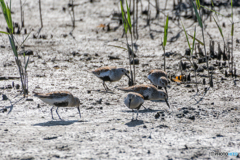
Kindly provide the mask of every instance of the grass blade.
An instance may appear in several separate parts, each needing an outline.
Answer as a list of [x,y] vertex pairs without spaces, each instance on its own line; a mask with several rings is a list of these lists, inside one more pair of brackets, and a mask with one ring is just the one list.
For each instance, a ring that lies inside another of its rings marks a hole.
[[200,9],[201,5],[199,0],[196,0],[196,2],[198,10]]
[[[205,44],[196,38],[195,39],[199,44],[203,45]],[[193,40],[194,38],[192,35],[188,34]]]
[[28,59],[25,66],[25,71],[27,68],[29,60],[29,56],[28,55]]
[[222,37],[223,38],[224,38],[221,27],[219,25],[214,17],[213,15],[213,17],[215,22],[217,26]]
[[234,23],[232,23],[231,34],[232,37],[234,34]]
[[185,34],[188,44],[190,51],[191,49],[191,48],[187,34],[184,26],[182,22],[182,26],[184,30]]
[[165,48],[167,41],[168,27],[168,17],[167,15],[166,23],[164,29],[164,38],[163,45]]
[[196,33],[196,27],[195,25],[194,35],[193,39],[192,50],[191,54],[193,55],[193,54],[195,43],[196,37],[195,39]]
[[191,0],[192,2],[193,7],[198,20],[199,25],[202,29],[203,28],[202,21],[200,16],[194,3],[193,4],[193,0]]
[[213,0],[211,0],[211,3],[214,8],[214,5]]
[[120,46],[112,45],[107,45],[110,46],[122,49],[127,50],[126,48]]
[[125,18],[124,14],[125,16],[124,8],[123,10],[122,0],[120,0],[121,10],[122,15],[122,19],[124,26],[125,32],[127,35],[128,26],[127,26],[124,16]]
[[130,11],[128,5],[127,0],[126,1],[127,15],[128,15],[127,20],[129,21],[127,21],[129,26],[128,27],[131,34],[131,32],[132,25],[131,22]]
[[18,57],[17,51],[14,43],[12,38],[8,35],[11,46],[12,49],[15,56],[16,57]]
[[29,32],[27,36],[21,44],[20,46],[22,46],[25,42],[29,36],[32,31],[30,32]]
[[215,13],[215,14],[222,15],[220,16],[227,17],[225,16],[224,15],[219,13],[219,12],[216,11],[201,5],[201,7],[205,8],[206,9]]
[[9,33],[2,31],[0,31],[0,33],[7,34],[8,36]]

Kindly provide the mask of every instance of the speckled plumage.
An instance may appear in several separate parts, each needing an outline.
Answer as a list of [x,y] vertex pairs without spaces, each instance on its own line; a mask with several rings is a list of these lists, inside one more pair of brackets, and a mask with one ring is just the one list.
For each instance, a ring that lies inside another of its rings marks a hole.
[[126,92],[135,92],[141,94],[144,98],[144,100],[165,100],[169,108],[170,108],[170,107],[167,100],[168,100],[168,96],[166,92],[161,90],[159,90],[153,85],[136,85],[134,86],[122,88],[120,88],[118,89]]
[[[144,102],[144,98],[141,94],[132,92],[130,92],[130,94],[129,92],[125,98],[124,97],[124,102],[127,107],[133,110],[133,109],[137,109],[137,115],[136,120],[138,116],[138,111]],[[133,116],[132,114],[132,118],[133,120]]]
[[130,78],[127,73],[127,70],[123,68],[119,68],[111,66],[104,66],[106,67],[102,67],[97,69],[91,72],[93,73],[93,74],[102,80],[103,80],[103,85],[105,89],[105,90],[109,90],[110,89],[106,86],[105,81],[113,82],[118,81],[122,78],[123,75],[126,75],[130,80]]
[[154,85],[161,87],[163,87],[166,91],[167,93],[167,87],[168,83],[167,74],[165,71],[159,70],[152,70],[148,73],[148,77],[147,77],[151,82]]
[[[78,98],[73,96],[70,92],[64,91],[54,91],[56,92],[52,92],[44,94],[40,93],[35,93],[34,91],[34,96],[39,98],[40,99],[44,102],[50,105],[56,106],[57,108],[56,112],[59,117],[60,120],[61,118],[57,112],[58,108],[59,107],[73,107],[77,106],[78,108],[79,114],[81,119],[80,109],[79,104],[80,106],[80,102]],[[51,109],[52,120],[53,119],[53,115],[52,112],[53,106]]]

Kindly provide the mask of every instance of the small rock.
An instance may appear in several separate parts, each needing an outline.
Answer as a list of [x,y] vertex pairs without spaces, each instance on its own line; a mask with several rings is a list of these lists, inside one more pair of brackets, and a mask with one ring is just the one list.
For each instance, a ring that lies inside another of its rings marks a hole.
[[121,59],[117,56],[108,56],[109,58],[109,60]]
[[24,55],[24,52],[26,56],[33,55],[33,51],[31,50],[22,50],[17,53],[20,55]]
[[8,97],[4,94],[2,94],[2,100],[8,100]]
[[107,105],[110,105],[110,103],[108,102],[104,103]]
[[3,130],[6,131],[8,131],[8,129]]
[[85,59],[87,60],[85,61],[89,61],[93,58],[89,57]]
[[190,56],[190,52],[191,53],[189,48],[188,47],[185,51],[185,55]]
[[103,98],[99,99],[100,100],[96,102],[99,104],[103,103],[102,102],[102,99]]
[[195,71],[199,72],[203,72],[204,71],[203,67],[200,67]]
[[6,89],[12,89],[12,85],[8,85],[7,84]]
[[[139,64],[139,59],[134,59],[134,64],[137,65]],[[133,64],[133,59],[131,62],[132,66]]]
[[20,87],[20,85],[18,84],[16,84],[16,89],[19,89]]

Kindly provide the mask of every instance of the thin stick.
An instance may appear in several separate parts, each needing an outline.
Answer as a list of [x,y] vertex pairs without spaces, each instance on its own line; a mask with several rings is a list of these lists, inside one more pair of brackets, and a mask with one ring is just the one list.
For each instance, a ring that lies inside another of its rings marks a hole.
[[138,0],[136,0],[136,27],[135,25],[136,31],[136,39],[140,38],[139,37],[138,32]]
[[23,15],[24,17],[22,9],[22,0],[20,0],[20,5],[21,19],[21,28],[25,27],[24,26],[24,20]]
[[[208,76],[210,80],[209,74],[209,70],[208,59],[206,49],[206,45],[204,35],[204,24],[202,27],[202,32],[204,47],[205,56],[207,60],[206,64],[207,62]],[[203,13],[199,16],[201,16],[201,19],[203,19]],[[200,10],[199,8],[199,12],[200,14]]]
[[39,6],[40,18],[41,24],[41,28],[43,28],[42,13],[41,10],[41,0],[39,0]]
[[72,6],[73,18],[73,28],[75,28],[75,17],[74,6],[73,2],[74,4],[74,0],[72,0]]
[[[165,11],[167,6],[167,1],[169,0],[166,0],[165,5],[165,9],[164,7]],[[175,1],[176,0],[174,0],[174,1]]]

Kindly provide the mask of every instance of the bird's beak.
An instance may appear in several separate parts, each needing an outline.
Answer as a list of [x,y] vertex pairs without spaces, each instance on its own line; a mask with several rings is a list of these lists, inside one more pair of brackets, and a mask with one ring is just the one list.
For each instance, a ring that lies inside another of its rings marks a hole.
[[129,75],[126,73],[124,74],[130,79]]
[[78,108],[77,108],[81,119],[80,107],[80,105],[78,105]]
[[169,108],[170,108],[170,106],[167,99],[165,99],[165,101]]
[[167,91],[167,87],[164,87],[165,90],[168,95]]

